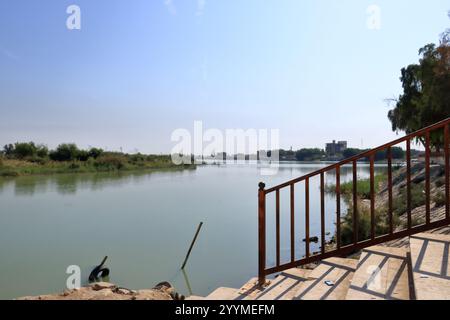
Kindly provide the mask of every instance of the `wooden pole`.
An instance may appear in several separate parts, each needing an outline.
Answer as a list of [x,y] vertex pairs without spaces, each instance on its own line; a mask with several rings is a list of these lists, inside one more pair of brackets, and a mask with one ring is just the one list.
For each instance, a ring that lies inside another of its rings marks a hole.
[[195,234],[194,238],[191,243],[190,247],[186,256],[183,264],[181,268],[183,271],[185,267],[190,255],[194,245],[197,239],[199,233],[202,227],[203,223],[204,222],[200,222],[200,223]]

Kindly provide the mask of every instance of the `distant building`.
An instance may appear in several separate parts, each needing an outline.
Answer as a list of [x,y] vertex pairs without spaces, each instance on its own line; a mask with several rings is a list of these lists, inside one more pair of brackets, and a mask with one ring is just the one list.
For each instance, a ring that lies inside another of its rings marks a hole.
[[335,156],[343,153],[347,148],[347,141],[340,141],[336,142],[334,139],[332,143],[327,143],[326,146],[326,152],[327,156]]

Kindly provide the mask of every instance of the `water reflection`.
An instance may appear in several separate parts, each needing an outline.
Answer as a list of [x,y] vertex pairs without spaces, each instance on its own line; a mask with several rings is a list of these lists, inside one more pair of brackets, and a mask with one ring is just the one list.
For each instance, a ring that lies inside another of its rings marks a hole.
[[76,195],[79,190],[99,191],[107,187],[114,187],[119,188],[129,184],[138,184],[144,181],[151,179],[155,176],[167,174],[169,171],[174,177],[192,173],[193,169],[185,169],[187,170],[173,171],[175,170],[165,171],[125,172],[116,172],[85,174],[60,174],[45,176],[26,176],[14,178],[0,178],[0,194],[9,189],[13,190],[15,196],[30,197],[36,194],[42,194],[52,190],[61,195]]
[[[151,287],[166,279],[182,294],[206,295],[219,286],[238,287],[255,275],[257,262],[257,202],[256,194],[258,182],[263,181],[270,187],[324,167],[327,163],[282,163],[276,176],[262,176],[257,164],[210,166],[202,166],[195,170],[157,172],[84,174],[23,177],[0,180],[0,298],[13,298],[26,295],[58,292],[66,281],[65,271],[68,265],[77,264],[82,268],[82,277],[86,280],[99,255],[110,255],[111,281],[122,286],[139,289]],[[295,227],[296,259],[304,255],[304,218],[305,205],[304,184],[295,186],[296,198]],[[290,260],[289,188],[281,192],[282,261]],[[318,189],[321,181],[315,177],[310,180],[310,235],[320,235],[320,199]],[[272,263],[275,249],[275,211],[274,192],[267,199],[267,231],[268,263]],[[207,221],[207,226],[199,238],[185,274],[180,271],[179,265],[186,254],[186,243],[192,240],[192,228],[200,221]],[[328,193],[325,200],[327,240],[333,235],[336,221],[336,199]],[[341,180],[351,179],[351,168],[342,168]],[[368,176],[368,166],[361,164],[361,175]],[[336,180],[332,172],[326,175],[328,184]],[[318,244],[311,244],[311,252],[318,250]],[[18,267],[24,277],[16,278]],[[343,215],[346,207],[344,203],[341,207]]]
[[[99,191],[107,187],[115,187],[119,188],[129,184],[138,184],[143,182],[156,176],[165,175],[170,172],[172,177],[175,178],[191,174],[193,170],[188,170],[171,171],[122,172],[116,172],[84,174],[61,174],[46,176],[29,176],[14,178],[0,178],[0,193],[4,193],[7,188],[13,188],[15,196],[32,196],[36,194],[43,193],[53,190],[62,195],[76,195],[80,189],[85,189],[93,191]],[[279,164],[277,176],[285,176],[288,174],[294,177],[301,176],[320,169],[329,165],[329,163],[309,163],[288,162]],[[352,165],[341,166],[341,182],[347,182],[352,176]],[[367,178],[369,165],[361,162],[358,166],[358,179]],[[336,170],[330,170],[325,175],[327,184],[334,183],[336,176]],[[256,166],[256,163],[233,163],[222,164],[217,166]],[[386,166],[382,164],[375,166],[375,172],[382,170]]]

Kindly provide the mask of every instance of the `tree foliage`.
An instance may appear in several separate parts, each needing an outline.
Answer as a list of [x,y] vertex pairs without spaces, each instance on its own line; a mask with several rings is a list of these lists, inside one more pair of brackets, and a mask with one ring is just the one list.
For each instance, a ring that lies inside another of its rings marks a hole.
[[51,159],[55,161],[72,161],[78,159],[78,158],[80,151],[76,145],[72,143],[73,144],[61,144],[53,151],[49,154]]
[[[395,101],[395,107],[388,112],[388,117],[392,124],[393,131],[397,131],[401,130],[410,133],[450,117],[450,32],[448,29],[442,36],[439,46],[430,43],[419,50],[420,59],[418,64],[412,64],[406,67],[401,70],[401,80],[403,89],[403,93]],[[436,132],[431,135],[432,144],[439,149],[443,142],[443,136],[441,132]]]
[[311,149],[305,148],[297,151],[296,150],[295,156],[298,161],[309,161],[320,160],[325,157],[326,154],[325,154],[324,150],[316,148]]

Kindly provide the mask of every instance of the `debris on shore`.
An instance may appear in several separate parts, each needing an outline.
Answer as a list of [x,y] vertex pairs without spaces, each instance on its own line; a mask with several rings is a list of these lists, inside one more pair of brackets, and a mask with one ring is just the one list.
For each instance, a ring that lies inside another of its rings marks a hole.
[[161,283],[151,289],[134,290],[123,288],[111,283],[105,282],[97,282],[78,289],[65,290],[62,294],[54,294],[34,296],[28,296],[19,298],[16,300],[184,300],[184,296],[180,296],[170,284],[166,282]]

